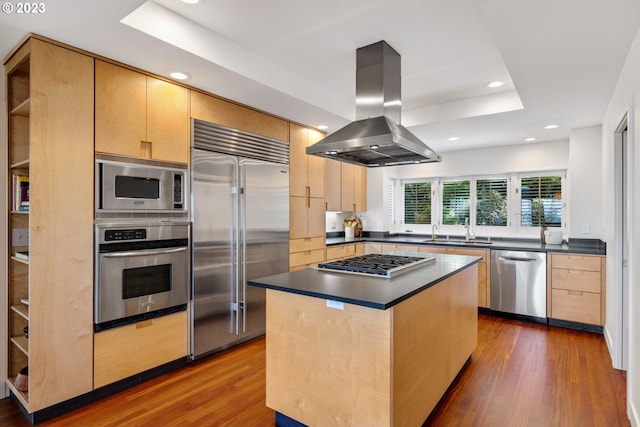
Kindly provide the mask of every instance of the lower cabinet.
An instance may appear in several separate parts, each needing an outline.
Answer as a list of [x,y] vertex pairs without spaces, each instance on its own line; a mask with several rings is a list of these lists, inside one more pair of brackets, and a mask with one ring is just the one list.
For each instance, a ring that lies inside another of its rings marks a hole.
[[426,245],[420,245],[420,252],[450,254],[481,257],[482,259],[478,264],[478,307],[489,308],[490,306],[490,293],[487,285],[490,283],[490,270],[487,261],[490,254],[490,250],[469,248],[456,248],[440,246]]
[[605,280],[604,257],[595,255],[559,254],[551,254],[548,278],[550,295],[548,303],[548,317],[554,319],[603,326],[605,319],[605,294],[603,284]]
[[177,313],[100,332],[94,335],[94,389],[98,388],[178,359],[188,355],[188,314],[186,310]]
[[293,271],[303,269],[311,265],[316,264],[325,260],[325,237],[309,237],[307,238],[291,239],[289,242],[289,263],[290,271]]

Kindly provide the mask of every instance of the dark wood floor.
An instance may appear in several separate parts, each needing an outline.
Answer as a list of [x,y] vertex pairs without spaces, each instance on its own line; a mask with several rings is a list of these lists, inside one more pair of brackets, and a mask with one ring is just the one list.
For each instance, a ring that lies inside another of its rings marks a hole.
[[[626,413],[626,381],[625,372],[614,370],[602,335],[540,325],[480,314],[478,348],[461,374],[424,426],[484,426],[488,427],[519,426],[541,427],[630,426]],[[193,364],[39,425],[48,426],[274,426],[274,412],[264,406],[265,392],[264,339],[259,339],[235,349]],[[0,427],[20,427],[30,425],[10,399],[0,400]]]

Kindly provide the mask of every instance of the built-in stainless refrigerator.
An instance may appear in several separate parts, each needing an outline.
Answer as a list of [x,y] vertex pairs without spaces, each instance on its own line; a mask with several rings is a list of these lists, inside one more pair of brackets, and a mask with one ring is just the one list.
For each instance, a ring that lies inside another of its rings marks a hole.
[[193,282],[191,311],[192,323],[191,348],[193,358],[217,351],[262,334],[265,330],[265,289],[246,285],[247,280],[288,271],[289,207],[289,183],[288,164],[260,160],[192,148]]

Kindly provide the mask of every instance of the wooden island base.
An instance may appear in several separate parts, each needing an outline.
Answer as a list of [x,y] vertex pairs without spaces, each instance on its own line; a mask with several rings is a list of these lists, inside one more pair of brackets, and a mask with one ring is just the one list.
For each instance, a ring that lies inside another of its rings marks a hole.
[[[267,289],[266,361],[267,406],[291,419],[308,426],[420,426],[424,422],[477,346],[477,264],[474,264],[397,304],[385,310],[344,303],[335,308],[326,299]],[[374,278],[370,286],[379,285]]]

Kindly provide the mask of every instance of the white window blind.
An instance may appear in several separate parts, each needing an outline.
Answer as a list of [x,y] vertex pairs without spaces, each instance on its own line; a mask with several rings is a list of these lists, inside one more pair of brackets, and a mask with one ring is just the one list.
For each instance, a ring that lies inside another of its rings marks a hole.
[[508,189],[507,184],[508,180],[504,178],[496,179],[478,179],[476,182],[476,225],[483,226],[507,226]]
[[403,183],[404,203],[404,224],[431,224],[431,182],[425,182],[407,183]]
[[454,180],[450,181],[443,181],[442,186],[442,224],[449,225],[457,225],[464,224],[465,218],[469,217],[470,209],[470,181],[466,180]]
[[562,221],[563,200],[562,195],[562,176],[539,176],[537,177],[522,177],[520,181],[521,199],[521,226],[526,227],[537,227],[541,226],[556,227],[562,227]]

